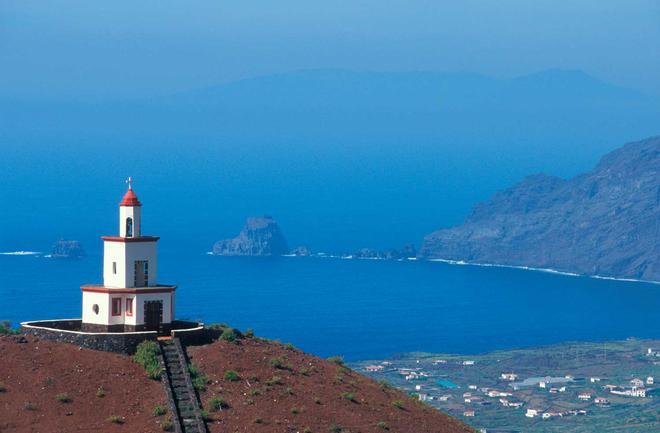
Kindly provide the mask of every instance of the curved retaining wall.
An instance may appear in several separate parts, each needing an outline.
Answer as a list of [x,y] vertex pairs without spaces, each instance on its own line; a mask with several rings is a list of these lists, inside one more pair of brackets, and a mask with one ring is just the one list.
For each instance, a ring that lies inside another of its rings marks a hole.
[[139,343],[146,340],[156,341],[158,334],[154,331],[115,333],[98,333],[84,332],[74,329],[80,329],[82,322],[80,319],[69,319],[65,320],[54,320],[48,321],[26,322],[21,323],[21,331],[25,334],[33,335],[42,339],[73,344],[82,347],[91,349],[117,353],[130,354],[135,353],[136,348]]
[[[132,355],[140,342],[147,340],[156,341],[158,336],[158,332],[152,331],[128,332],[82,332],[82,319],[65,319],[57,320],[21,322],[21,333],[32,335],[47,340],[69,343],[82,347],[97,350]],[[197,322],[181,321],[174,321],[172,325],[171,335],[180,338],[184,344],[204,344],[210,340],[203,324]]]

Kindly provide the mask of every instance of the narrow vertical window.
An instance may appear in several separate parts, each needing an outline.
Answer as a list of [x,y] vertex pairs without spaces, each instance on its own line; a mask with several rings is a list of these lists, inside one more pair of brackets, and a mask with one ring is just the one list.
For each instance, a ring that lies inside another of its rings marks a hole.
[[133,298],[127,298],[126,301],[126,305],[125,310],[126,316],[133,316]]
[[126,237],[132,237],[133,235],[133,219],[130,217],[129,216],[126,220]]
[[113,262],[112,265],[113,274],[116,274],[117,272],[117,263],[115,262]]
[[121,316],[122,303],[122,299],[120,298],[112,298],[112,315],[115,316]]

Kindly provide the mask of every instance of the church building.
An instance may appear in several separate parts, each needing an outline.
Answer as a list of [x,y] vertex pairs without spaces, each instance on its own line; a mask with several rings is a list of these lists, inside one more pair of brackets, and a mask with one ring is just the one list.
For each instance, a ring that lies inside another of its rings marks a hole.
[[132,181],[129,177],[127,191],[119,204],[119,231],[117,236],[103,236],[104,247],[103,258],[103,285],[82,285],[82,330],[86,332],[118,332],[157,331],[162,334],[169,333],[174,316],[176,286],[157,284],[157,243],[159,237],[142,235],[142,205],[132,188]]

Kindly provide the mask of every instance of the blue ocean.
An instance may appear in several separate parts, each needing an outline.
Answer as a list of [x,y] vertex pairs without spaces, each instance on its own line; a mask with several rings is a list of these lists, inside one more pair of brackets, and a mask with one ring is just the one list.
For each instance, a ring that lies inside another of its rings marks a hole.
[[[188,254],[166,249],[159,256],[159,281],[177,285],[177,314],[179,318],[198,319],[207,323],[225,322],[241,329],[252,328],[258,335],[287,342],[320,356],[343,355],[349,360],[379,358],[410,351],[446,352],[472,354],[499,349],[537,346],[567,341],[598,341],[630,338],[656,338],[659,334],[660,286],[655,284],[593,279],[517,269],[454,265],[439,262],[358,260],[308,257],[248,258],[211,256],[203,253]],[[36,255],[0,255],[0,318],[17,323],[25,320],[80,317],[81,284],[101,282],[101,256],[93,254],[80,260],[55,259]]]

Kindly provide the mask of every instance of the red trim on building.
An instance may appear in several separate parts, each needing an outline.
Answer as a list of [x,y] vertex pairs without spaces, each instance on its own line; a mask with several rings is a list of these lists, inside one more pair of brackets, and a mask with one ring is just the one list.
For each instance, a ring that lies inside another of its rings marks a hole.
[[171,293],[176,290],[176,286],[155,286],[152,288],[108,288],[103,286],[93,285],[85,285],[80,287],[83,292],[105,293],[108,294],[136,294],[159,293]]
[[134,298],[128,298],[126,299],[126,303],[125,310],[126,316],[133,316],[133,310]]
[[157,242],[160,238],[156,236],[149,236],[131,237],[109,236],[103,236],[101,237],[104,241],[113,242],[122,242],[126,243],[139,242]]
[[128,190],[123,197],[121,203],[120,201],[120,206],[141,206],[141,204],[137,196],[132,189],[129,188]]
[[122,298],[118,297],[116,297],[111,299],[111,304],[112,316],[121,316],[122,300]]

